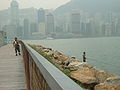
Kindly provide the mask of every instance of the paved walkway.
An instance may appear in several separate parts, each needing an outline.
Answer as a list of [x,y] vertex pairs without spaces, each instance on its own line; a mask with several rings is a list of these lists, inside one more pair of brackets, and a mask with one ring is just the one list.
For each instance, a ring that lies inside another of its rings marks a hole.
[[0,90],[27,90],[26,88],[26,84],[25,79],[26,81],[25,77],[24,66],[22,56],[15,56],[15,52],[13,47],[12,44],[7,45],[2,47],[0,47]]

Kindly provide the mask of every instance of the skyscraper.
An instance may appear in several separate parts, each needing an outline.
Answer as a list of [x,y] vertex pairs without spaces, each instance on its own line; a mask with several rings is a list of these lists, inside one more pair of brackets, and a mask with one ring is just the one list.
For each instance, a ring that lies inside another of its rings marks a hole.
[[49,13],[48,15],[47,13],[46,20],[46,32],[47,34],[51,34],[54,33],[54,18],[53,14]]
[[81,34],[83,37],[86,33],[86,25],[83,21],[81,24]]
[[16,25],[5,25],[4,29],[6,30],[7,37],[7,41],[10,42],[13,40],[15,40],[13,39],[17,36],[16,29],[17,29]]
[[37,23],[31,23],[30,26],[30,35],[32,35],[32,33],[37,32],[38,32],[38,30]]
[[0,46],[1,46],[5,44],[7,43],[5,42],[6,40],[6,33],[4,31],[0,31]]
[[11,3],[10,8],[10,12],[11,18],[10,16],[11,24],[14,25],[18,25],[19,21],[19,5],[17,1],[15,0],[13,0]]
[[116,28],[116,35],[119,35],[120,37],[120,17],[117,21]]
[[18,37],[19,31],[18,32],[19,22],[19,6],[16,0],[12,0],[11,4],[10,5],[10,10],[9,8],[10,12],[10,21],[9,25],[6,26],[6,28],[7,38],[8,42],[14,39],[14,37],[18,36],[16,37]]
[[101,32],[102,36],[105,36],[106,32],[106,26],[104,22],[101,26]]
[[72,13],[71,16],[71,29],[72,33],[76,34],[80,34],[80,13]]
[[105,29],[106,33],[106,36],[111,36],[112,32],[111,27],[113,26],[109,23],[106,23],[106,31]]
[[23,31],[24,29],[23,34],[24,39],[29,39],[30,33],[30,24],[28,19],[24,19],[24,28]]
[[43,22],[45,22],[45,13],[44,9],[40,8],[38,11],[38,23]]
[[43,10],[42,8],[38,10],[38,29],[39,33],[46,35],[45,34],[45,13],[44,8]]
[[91,36],[92,34],[92,30],[93,30],[92,26],[92,22],[90,21],[88,22],[86,22],[86,34],[87,36]]

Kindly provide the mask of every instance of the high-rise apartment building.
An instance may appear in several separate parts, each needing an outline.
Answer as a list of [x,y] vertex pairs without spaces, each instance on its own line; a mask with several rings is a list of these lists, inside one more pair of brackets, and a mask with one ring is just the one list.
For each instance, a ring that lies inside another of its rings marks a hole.
[[116,35],[120,35],[120,19],[117,20],[116,29]]
[[30,24],[28,19],[24,19],[24,24],[23,31],[23,35],[24,39],[29,39],[30,35]]
[[11,4],[10,5],[10,10],[9,8],[10,12],[10,21],[9,25],[6,25],[6,29],[7,37],[8,42],[12,40],[14,40],[15,37],[19,37],[17,36],[18,34],[19,20],[19,5],[17,1],[16,0],[12,0]]
[[71,32],[75,34],[80,34],[80,13],[72,13],[71,16]]
[[49,13],[48,15],[47,13],[46,20],[46,32],[47,34],[51,34],[54,33],[54,18],[53,14]]
[[12,25],[18,25],[19,23],[19,5],[17,1],[15,0],[14,0],[11,2],[10,9],[10,13],[11,17],[10,15],[10,20]]
[[43,34],[44,36],[45,34],[45,13],[44,8],[43,10],[42,8],[38,10],[38,29],[39,33]]

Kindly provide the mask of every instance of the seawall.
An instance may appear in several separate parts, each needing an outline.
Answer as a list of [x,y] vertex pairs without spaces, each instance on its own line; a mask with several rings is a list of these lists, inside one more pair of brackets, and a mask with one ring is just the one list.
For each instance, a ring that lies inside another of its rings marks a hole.
[[120,90],[120,76],[115,75],[110,73],[103,70],[100,70],[98,69],[94,66],[90,66],[87,62],[83,62],[80,60],[74,57],[70,57],[66,56],[63,54],[57,51],[52,50],[51,48],[47,48],[40,45],[29,45],[44,57],[58,68],[69,77],[72,79],[78,84],[83,87],[87,89],[94,90]]

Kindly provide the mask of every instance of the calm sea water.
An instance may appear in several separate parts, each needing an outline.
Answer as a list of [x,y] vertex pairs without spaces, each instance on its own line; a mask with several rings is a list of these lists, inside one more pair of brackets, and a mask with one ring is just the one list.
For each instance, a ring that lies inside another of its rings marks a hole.
[[105,38],[87,38],[71,39],[62,39],[46,40],[38,40],[26,41],[27,43],[43,45],[43,46],[53,48],[55,50],[57,50],[63,53],[68,56],[75,56],[75,57],[80,59],[82,62],[82,52],[86,51],[87,60],[90,65],[93,65],[100,69],[102,69],[106,71],[111,72],[115,74],[120,75],[120,37],[105,37],[107,38],[103,37]]

